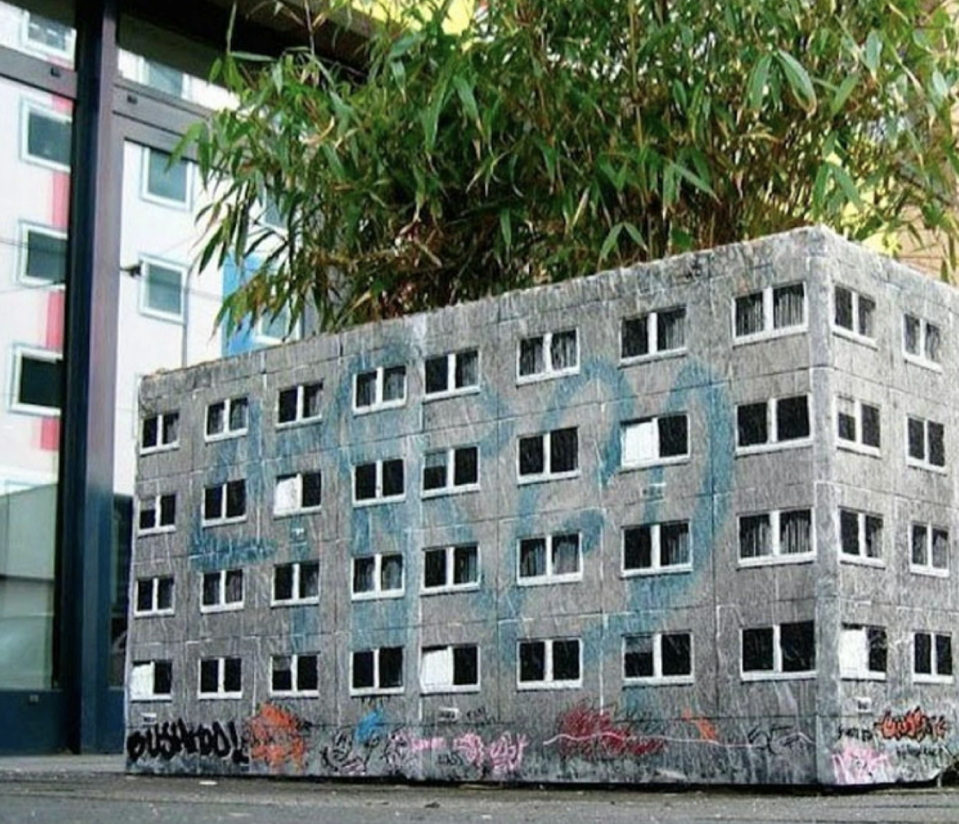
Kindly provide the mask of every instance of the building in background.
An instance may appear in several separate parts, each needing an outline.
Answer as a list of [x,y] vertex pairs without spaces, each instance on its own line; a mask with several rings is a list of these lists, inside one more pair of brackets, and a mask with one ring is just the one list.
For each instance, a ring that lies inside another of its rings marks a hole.
[[[210,109],[231,104],[226,93],[202,80],[224,43],[231,2],[198,2],[185,14],[172,6],[134,0],[21,0],[0,3],[0,226],[0,728],[0,752],[110,749],[122,744],[122,690],[134,467],[138,437],[137,390],[142,376],[276,343],[288,334],[281,319],[227,339],[214,325],[223,296],[237,285],[243,263],[197,272],[192,263],[201,232],[195,221],[205,196],[193,162],[170,163],[170,153],[187,127]],[[253,23],[242,12],[259,4],[243,2],[235,34],[248,50],[274,54],[302,36],[295,26],[264,13]],[[347,30],[323,29],[317,41],[332,59],[352,60],[359,38]]]

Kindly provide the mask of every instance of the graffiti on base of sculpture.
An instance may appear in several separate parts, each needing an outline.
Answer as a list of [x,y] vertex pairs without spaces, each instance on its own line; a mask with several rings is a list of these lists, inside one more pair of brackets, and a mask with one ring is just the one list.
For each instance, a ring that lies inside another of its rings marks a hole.
[[235,722],[229,721],[225,725],[215,721],[210,724],[189,725],[180,718],[176,721],[154,724],[143,730],[135,730],[127,736],[126,751],[131,762],[135,763],[144,758],[168,761],[180,755],[209,757],[231,762],[234,766],[242,766],[250,763],[243,737],[238,734]]
[[636,733],[631,722],[614,720],[612,712],[607,710],[599,710],[587,703],[580,703],[563,712],[559,717],[557,734],[543,743],[544,747],[556,746],[562,758],[580,757],[590,761],[620,758],[626,756],[640,757],[660,752],[665,746],[663,739],[644,736]]

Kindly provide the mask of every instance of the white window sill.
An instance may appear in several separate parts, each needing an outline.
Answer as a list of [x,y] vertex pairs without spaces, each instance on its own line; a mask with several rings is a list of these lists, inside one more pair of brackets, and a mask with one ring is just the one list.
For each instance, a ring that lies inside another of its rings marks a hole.
[[741,680],[744,682],[772,682],[796,680],[814,680],[816,677],[816,671],[790,672],[777,672],[763,671],[761,672],[741,672]]
[[350,697],[364,697],[390,695],[403,695],[405,691],[405,687],[385,688],[356,688],[350,687]]
[[179,448],[179,440],[173,443],[150,447],[140,447],[139,454],[143,456],[172,451]]
[[23,152],[23,159],[25,162],[58,172],[70,173],[71,169],[69,165],[63,164],[41,157],[32,155],[27,152]]
[[304,507],[286,510],[286,509],[278,511],[274,509],[273,514],[275,519],[280,519],[303,515],[309,515],[318,513],[322,511],[322,505],[316,505],[318,506]]
[[205,434],[204,439],[206,443],[215,443],[232,439],[239,438],[248,434],[248,427],[235,430],[230,430],[222,433],[212,434]]
[[241,611],[244,607],[244,603],[241,602],[222,605],[201,605],[200,610],[201,614],[212,614]]
[[620,367],[627,367],[674,358],[685,357],[688,353],[686,346],[678,349],[659,351],[642,355],[621,357],[620,362]]
[[517,586],[522,587],[528,587],[547,586],[555,584],[564,584],[581,582],[583,578],[582,569],[579,572],[570,574],[529,577],[517,577]]
[[579,469],[567,472],[519,476],[517,481],[518,485],[526,485],[545,482],[566,480],[580,477],[581,471]]
[[139,310],[142,315],[151,319],[173,324],[178,325],[183,325],[185,321],[184,316],[182,312],[178,313],[166,312],[143,305],[140,305]]
[[319,596],[300,599],[272,600],[270,604],[271,608],[281,608],[294,607],[308,605],[314,605],[319,604]]
[[655,567],[635,569],[621,570],[621,577],[625,579],[654,577],[664,575],[684,574],[692,572],[693,568],[692,563],[689,564],[675,565],[663,567]]
[[322,414],[307,418],[298,418],[291,421],[277,422],[275,428],[279,431],[290,429],[294,429],[298,427],[320,422],[322,421]]
[[167,703],[172,702],[172,695],[168,694],[162,695],[135,696],[131,694],[129,697],[130,703],[144,703],[148,702],[159,703]]
[[937,578],[944,579],[949,577],[949,570],[926,566],[921,566],[910,564],[909,570],[913,574]]
[[351,593],[351,601],[356,602],[382,600],[394,600],[403,598],[405,594],[405,589],[397,590],[371,592]]
[[353,406],[353,414],[356,416],[361,416],[387,410],[401,408],[406,405],[406,397],[399,400],[389,401],[362,407]]
[[168,526],[164,526],[138,530],[137,533],[137,537],[146,537],[174,533],[176,529],[175,525],[170,525]]
[[859,344],[878,351],[878,343],[876,339],[865,336],[852,330],[833,323],[832,328],[833,333],[837,336],[845,339],[853,343]]
[[457,389],[447,390],[425,394],[422,399],[424,403],[477,394],[481,391],[479,384]]
[[178,211],[186,212],[190,210],[190,198],[189,193],[184,200],[168,198],[151,193],[145,187],[140,190],[140,198],[149,203],[177,210]]
[[247,520],[247,516],[245,513],[243,516],[228,518],[224,518],[209,520],[202,520],[200,525],[204,528],[216,527],[226,525],[242,523]]
[[518,375],[516,381],[517,386],[539,383],[565,377],[576,375],[579,373],[580,369],[579,365],[573,367],[549,371],[527,375]]
[[947,676],[912,673],[912,680],[914,684],[928,684],[949,685],[953,684],[953,676],[949,675]]
[[842,681],[859,681],[882,682],[886,682],[886,674],[878,672],[851,672],[839,674]]
[[235,700],[244,698],[242,692],[237,693],[198,693],[197,696],[198,700],[204,701],[211,700]]
[[752,558],[738,558],[738,566],[742,568],[781,566],[785,566],[811,563],[815,561],[816,557],[816,552],[809,552],[807,553],[802,553],[771,555]]
[[781,441],[771,443],[743,446],[737,446],[735,453],[737,457],[744,456],[766,454],[797,449],[808,448],[813,445],[813,437],[806,437],[801,439]]
[[421,589],[421,595],[425,597],[434,595],[451,594],[465,592],[474,592],[480,590],[482,584],[478,581],[468,584],[450,585],[438,587],[425,588]]
[[420,497],[425,500],[455,495],[471,493],[480,491],[480,485],[476,483],[457,486],[445,487],[427,490],[423,490]]
[[302,690],[276,691],[271,689],[269,693],[271,697],[298,698],[319,698],[319,690]]
[[392,496],[358,500],[354,499],[352,504],[356,508],[362,508],[385,504],[399,503],[405,501],[406,497],[405,493],[402,495],[396,495]]
[[481,690],[480,685],[478,684],[460,685],[441,685],[421,686],[420,693],[426,695],[455,694],[462,694],[479,693]]
[[840,547],[839,555],[839,559],[841,563],[858,566],[880,569],[884,569],[886,565],[885,561],[881,558],[872,558],[856,554],[844,553]]
[[945,476],[948,475],[948,469],[943,466],[934,465],[929,463],[920,461],[916,459],[907,456],[906,462],[907,466],[914,469],[926,471]]
[[941,364],[927,359],[920,356],[914,355],[904,351],[903,354],[904,362],[937,373],[942,373],[943,369]]
[[164,609],[162,610],[134,611],[133,615],[136,618],[140,618],[161,617],[175,615],[175,609]]
[[9,408],[11,412],[20,413],[33,416],[52,418],[59,418],[61,414],[60,410],[56,408],[13,402]]
[[527,682],[517,682],[517,691],[563,690],[570,689],[578,689],[582,688],[582,678],[575,681]]
[[881,448],[869,446],[854,442],[844,440],[837,437],[837,448],[845,451],[854,453],[868,457],[877,458],[881,458]]
[[623,678],[623,687],[671,686],[680,686],[693,685],[695,682],[692,675],[687,675],[683,676],[658,676],[638,678]]
[[665,458],[659,458],[648,461],[630,463],[622,462],[619,468],[619,472],[630,472],[640,470],[645,470],[660,467],[681,465],[690,462],[690,453],[685,455],[673,456]]
[[781,338],[808,333],[808,325],[804,323],[800,325],[785,327],[781,329],[766,330],[748,335],[736,336],[734,332],[733,343],[734,347],[769,341]]

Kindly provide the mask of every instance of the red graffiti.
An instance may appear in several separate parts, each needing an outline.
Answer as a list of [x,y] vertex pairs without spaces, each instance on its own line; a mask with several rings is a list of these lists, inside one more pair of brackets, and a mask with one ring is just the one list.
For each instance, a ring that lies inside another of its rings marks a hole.
[[708,719],[701,717],[694,717],[691,710],[687,708],[683,710],[682,715],[683,720],[694,724],[702,741],[718,742],[718,736],[715,727]]
[[578,756],[592,760],[617,758],[629,755],[640,757],[660,752],[665,746],[663,739],[646,737],[635,733],[630,722],[616,722],[609,711],[597,709],[586,704],[577,704],[559,716],[557,735],[545,742],[544,746],[557,745],[563,757]]
[[262,705],[258,713],[249,720],[250,754],[253,759],[265,762],[269,767],[275,769],[291,763],[299,770],[303,769],[306,752],[306,743],[303,738],[302,733],[304,722],[293,714],[269,703]]
[[874,727],[882,738],[889,740],[909,739],[920,742],[928,738],[935,741],[945,739],[949,729],[949,723],[943,715],[932,717],[927,714],[918,706],[900,716],[893,716],[888,709],[882,718],[875,722]]

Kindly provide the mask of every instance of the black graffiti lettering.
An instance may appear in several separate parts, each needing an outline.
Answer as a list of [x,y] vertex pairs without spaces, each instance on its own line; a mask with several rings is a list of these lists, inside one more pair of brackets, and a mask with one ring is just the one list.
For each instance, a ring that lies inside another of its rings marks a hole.
[[192,726],[179,719],[174,722],[155,724],[143,730],[136,730],[127,735],[126,750],[130,761],[134,763],[145,757],[168,761],[180,755],[197,755],[231,760],[234,765],[244,765],[250,763],[245,741],[239,733],[233,720],[224,725],[219,722]]

